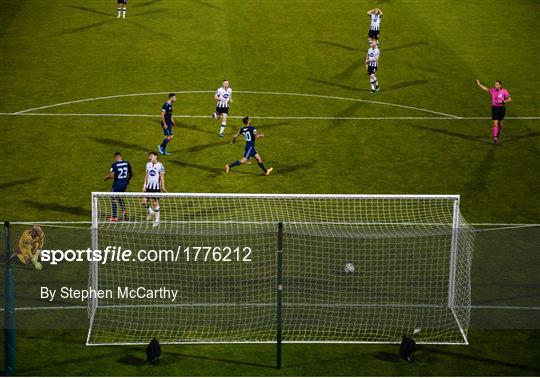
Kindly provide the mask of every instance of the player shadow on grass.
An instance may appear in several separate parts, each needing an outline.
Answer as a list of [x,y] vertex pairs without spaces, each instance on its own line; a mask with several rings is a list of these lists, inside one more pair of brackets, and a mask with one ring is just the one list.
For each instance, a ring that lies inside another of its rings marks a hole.
[[[357,76],[355,75],[360,75],[360,72],[356,73],[356,71],[360,71],[364,66],[364,62],[361,60],[355,60],[347,67],[340,73],[339,73],[331,78],[336,79],[340,79],[342,80],[349,79],[354,76],[355,77]],[[326,82],[324,83],[328,83],[330,82]]]
[[345,50],[352,51],[356,51],[354,52],[361,50],[359,49],[361,48],[348,46],[333,42],[320,40],[314,40],[313,43],[331,46],[333,47],[337,47]]
[[41,202],[30,200],[23,200],[24,203],[37,209],[45,211],[52,211],[66,213],[80,216],[91,217],[92,213],[90,210],[82,207],[72,206],[68,206],[57,203],[59,202],[49,203]]
[[[119,363],[131,366],[149,366],[149,364],[143,357],[139,357],[132,353],[121,357],[116,360]],[[177,357],[172,358],[168,356],[171,354],[165,353],[161,355],[157,366],[162,366],[171,365],[177,362]],[[145,351],[138,349],[140,350],[134,350],[134,352],[143,355]]]
[[522,365],[514,363],[491,359],[483,357],[470,355],[462,353],[454,352],[446,350],[440,350],[433,347],[427,346],[422,346],[420,350],[424,353],[437,354],[454,357],[459,359],[472,361],[479,362],[485,364],[497,365],[511,368],[516,369],[520,369],[540,373],[540,369],[526,365]]
[[93,364],[99,360],[108,358],[117,353],[118,352],[112,352],[110,353],[97,355],[93,355],[90,357],[87,356],[79,358],[59,361],[57,360],[48,365],[41,365],[35,368],[22,369],[18,368],[17,371],[17,375],[27,376],[40,375],[45,371],[52,369],[55,371],[46,375],[52,375],[60,373],[59,367],[72,365],[77,366],[81,366],[81,364],[87,363],[91,360]]
[[[170,352],[166,351],[161,355],[158,365],[169,365],[177,363],[181,359],[196,359],[209,361],[230,363],[250,366],[255,367],[270,368],[274,368],[274,366],[234,360],[197,355],[175,352]],[[127,365],[134,366],[144,366],[148,364],[144,358],[136,356],[134,353],[130,353],[119,358],[117,362]],[[133,352],[140,352],[139,350],[135,351]]]
[[[217,135],[217,131],[205,130],[207,129],[200,128],[194,125],[191,125],[183,123],[176,121],[175,124],[174,128],[178,128],[187,130],[192,131],[213,135]],[[159,123],[162,122],[158,120],[155,122]]]
[[226,144],[222,141],[215,141],[217,142],[213,142],[204,144],[196,145],[180,149],[179,151],[184,152],[188,152],[193,153],[200,152],[209,148],[222,146],[226,146]]
[[144,358],[138,357],[133,354],[128,354],[117,359],[117,362],[127,365],[134,366],[143,366],[147,364],[147,363]]
[[[69,5],[65,5],[68,7],[75,9],[84,11],[101,15],[116,19],[116,15],[113,13],[108,13],[98,10],[86,7],[81,6]],[[163,9],[154,9],[143,12],[130,14],[129,18],[133,17],[135,17],[156,13],[163,13]],[[137,9],[145,5],[142,4],[138,4]],[[155,0],[151,2],[154,3],[157,1],[162,1],[160,0]],[[85,27],[86,28],[89,26]]]
[[397,353],[393,353],[382,351],[378,351],[373,354],[375,359],[386,362],[391,362],[395,363],[399,362],[399,357]]
[[58,33],[57,35],[74,34],[85,31],[89,29],[95,28],[103,25],[110,22],[116,21],[116,17],[112,19],[108,19],[100,21],[90,24],[87,25],[74,28],[66,29]]
[[362,88],[354,87],[344,84],[337,83],[323,80],[311,78],[308,78],[308,80],[321,84],[323,84],[344,89],[356,91],[362,91],[369,92],[369,88]]
[[[135,13],[134,15],[129,17],[129,24],[135,26],[144,31],[147,32],[147,35],[154,34],[159,38],[170,38],[170,34],[163,32],[160,31],[154,28],[149,27],[143,24],[135,22],[130,19],[137,15]],[[152,10],[154,11],[143,12],[145,13],[141,13],[138,15],[144,15],[159,12],[156,10]],[[159,113],[158,116],[159,118]]]
[[323,359],[305,360],[304,362],[295,364],[288,364],[284,367],[289,368],[293,368],[302,367],[310,365],[315,365],[328,363],[340,361],[346,361],[357,360],[362,358],[362,356],[359,352],[358,354],[351,354],[340,356],[335,358]]
[[[339,112],[335,115],[335,119],[333,119],[330,125],[330,127],[336,127],[346,122],[350,121],[347,117],[353,117],[356,113],[358,109],[367,105],[368,103],[364,102],[357,101],[353,102],[348,106],[344,109]],[[339,119],[342,118],[344,119]]]
[[428,43],[424,41],[415,41],[417,42],[413,42],[405,44],[392,47],[388,48],[384,48],[383,50],[385,53],[391,51],[392,51],[409,48],[422,45],[428,45]]
[[[413,127],[432,132],[439,133],[468,140],[480,142],[486,144],[493,145],[489,136],[489,133],[487,132],[477,136],[470,135],[447,130],[433,128],[425,126],[413,125]],[[498,145],[509,143],[514,141],[523,139],[536,137],[540,136],[540,132],[531,132],[526,134],[520,135],[509,135],[507,136],[503,135],[502,141],[499,141]]]
[[466,140],[478,142],[486,144],[494,144],[489,141],[488,134],[484,133],[480,135],[472,135],[460,133],[444,129],[439,129],[425,126],[417,125],[411,125],[415,128],[430,132],[443,134],[449,136],[455,137]]
[[200,5],[202,5],[215,10],[222,11],[222,9],[221,8],[214,5],[210,2],[206,2],[198,0],[191,0],[194,2]]
[[[159,13],[163,14],[165,10],[161,9],[153,9],[147,11],[138,13],[132,12],[129,17],[129,20],[131,20],[131,18],[136,17],[145,16],[151,14]],[[156,34],[167,35],[164,33],[158,33]],[[153,32],[157,33],[156,32],[155,29]],[[137,25],[135,26],[139,26],[141,25]]]
[[147,148],[149,147],[145,147],[132,143],[130,143],[118,140],[106,138],[93,137],[90,139],[92,139],[96,142],[104,145],[113,147],[114,149],[123,148],[133,150],[148,152],[152,149]]
[[405,81],[398,83],[392,85],[385,88],[384,91],[390,91],[404,88],[412,86],[420,85],[428,83],[429,82],[433,80],[412,80],[410,81]]
[[496,146],[492,144],[492,148],[489,149],[487,154],[477,167],[474,172],[471,176],[473,179],[469,181],[464,189],[464,193],[479,193],[484,191],[489,185],[489,175],[493,167],[495,160]]
[[540,132],[531,132],[526,134],[520,135],[514,135],[504,136],[503,134],[503,139],[498,143],[501,144],[507,143],[512,141],[517,140],[523,139],[536,137],[540,136]]
[[285,175],[296,172],[296,171],[301,170],[303,171],[312,169],[316,163],[313,161],[303,163],[286,165],[279,165],[279,171],[281,175]]
[[176,359],[181,358],[190,358],[210,361],[230,363],[233,364],[250,366],[254,367],[269,368],[275,369],[275,365],[269,364],[262,364],[236,360],[232,359],[218,358],[206,356],[198,355],[194,355],[185,353],[171,352],[167,352],[165,358],[168,356],[172,356],[176,358]]
[[67,7],[88,12],[106,16],[112,18],[116,18],[116,15],[110,12],[108,13],[98,10],[91,8],[81,6],[71,5],[64,5]]
[[[313,168],[315,164],[312,160],[310,162],[291,165],[280,165],[274,166],[275,170],[274,176],[279,172],[279,176],[286,176],[299,170],[307,170]],[[230,175],[235,175],[239,174],[241,175],[245,175],[245,177],[260,176],[265,176],[258,168],[255,171],[251,170],[234,170],[230,172]],[[246,164],[254,166],[255,162],[250,161]]]
[[212,167],[200,164],[192,163],[179,160],[170,160],[167,162],[183,167],[192,168],[200,170],[205,172],[210,173],[209,177],[217,177],[226,173],[224,168]]
[[154,5],[157,3],[163,1],[161,0],[149,0],[142,2],[138,4],[137,3],[137,8],[145,7],[149,6]]
[[0,189],[5,189],[20,185],[28,184],[36,181],[39,180],[39,177],[33,177],[31,178],[14,180],[9,182],[1,183],[0,184]]

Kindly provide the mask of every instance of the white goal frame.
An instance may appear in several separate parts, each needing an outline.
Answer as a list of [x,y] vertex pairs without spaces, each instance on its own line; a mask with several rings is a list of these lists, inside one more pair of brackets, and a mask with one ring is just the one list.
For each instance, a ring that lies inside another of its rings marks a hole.
[[[468,340],[467,336],[469,319],[462,325],[455,310],[455,292],[456,266],[458,254],[458,238],[460,234],[460,223],[464,221],[460,213],[460,195],[411,195],[359,194],[355,195],[341,194],[261,194],[239,193],[152,193],[150,197],[159,198],[235,198],[258,199],[330,199],[363,200],[405,199],[418,200],[438,199],[452,201],[453,205],[451,240],[451,246],[448,252],[449,263],[448,292],[447,306],[451,310],[463,339],[459,342],[440,342],[436,341],[418,342],[423,344],[468,345]],[[98,198],[112,198],[116,197],[129,198],[141,198],[148,197],[149,193],[139,192],[92,192],[91,197],[92,208],[91,241],[92,249],[98,249],[98,231],[100,226]],[[99,307],[99,300],[94,298],[89,300],[88,306],[89,326],[86,345],[137,345],[141,342],[101,343],[90,342],[96,309]],[[399,343],[399,341],[392,342],[384,341],[366,341],[362,340],[348,341],[331,340],[327,341],[314,340],[302,341],[288,341],[284,340],[283,343],[305,343],[384,344]],[[230,341],[212,341],[164,342],[168,344],[225,344],[276,343],[276,340],[262,341],[257,340],[251,341],[244,341],[232,340]],[[90,262],[89,285],[95,290],[99,289],[99,280],[100,262]],[[397,225],[414,226],[416,223],[384,222],[366,223],[366,225]],[[212,223],[238,223],[242,224],[247,222],[231,220],[233,221],[221,221]],[[349,225],[353,223],[341,222],[323,224],[342,225]],[[277,285],[277,290],[287,290],[281,285]],[[468,305],[470,318],[470,291],[469,292]],[[177,306],[181,307],[186,305],[171,304],[172,307]],[[191,223],[183,220],[176,223]],[[266,222],[251,222],[263,225]],[[301,224],[311,224],[302,220]],[[120,307],[129,307],[129,305],[117,306]],[[322,224],[319,222],[313,222],[312,224]],[[276,223],[274,220],[267,223]]]

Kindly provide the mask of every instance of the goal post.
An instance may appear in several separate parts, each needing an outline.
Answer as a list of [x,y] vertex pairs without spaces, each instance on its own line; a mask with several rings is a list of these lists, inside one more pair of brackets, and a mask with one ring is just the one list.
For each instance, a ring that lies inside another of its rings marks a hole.
[[[154,337],[165,343],[276,343],[280,365],[281,343],[399,343],[402,336],[419,327],[422,331],[414,338],[420,343],[445,344],[466,344],[470,317],[470,278],[474,233],[459,212],[459,195],[375,195],[126,193],[92,192],[92,249],[104,252],[109,249],[108,261],[94,261],[90,263],[89,288],[106,294],[89,300],[88,309],[90,321],[87,345],[145,344]],[[127,251],[131,252],[128,259],[120,261],[114,259]]]

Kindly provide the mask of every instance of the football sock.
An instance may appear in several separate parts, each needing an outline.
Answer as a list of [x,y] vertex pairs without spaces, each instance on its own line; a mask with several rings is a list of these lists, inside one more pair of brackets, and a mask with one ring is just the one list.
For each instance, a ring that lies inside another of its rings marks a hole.
[[122,15],[124,19],[126,16],[127,9],[125,7],[123,10],[123,15]]
[[115,199],[113,199],[115,198],[111,199],[112,213],[112,217],[117,217],[117,204]]
[[153,214],[154,212],[154,211],[151,205],[149,205],[148,208],[148,212],[149,214]]
[[154,210],[155,212],[155,216],[154,218],[155,222],[159,222],[160,220],[160,209],[158,205]]
[[226,125],[222,123],[220,129],[220,134],[223,134],[225,129]]
[[166,138],[165,137],[161,145],[162,148],[165,152],[168,142],[169,144],[169,140]]
[[371,89],[374,90],[375,90],[375,81],[371,80],[370,79]]
[[493,138],[498,138],[498,126],[494,126],[492,130],[493,130]]
[[264,171],[265,174],[267,172],[267,170],[264,165],[262,161],[258,162],[259,167]]
[[122,16],[121,15],[122,9],[120,8],[118,8],[118,17]]
[[374,85],[375,85],[375,89],[379,89],[379,85],[377,80],[375,80]]
[[119,198],[119,200],[120,206],[122,211],[125,212],[126,210],[125,204],[123,199],[121,198]]
[[234,162],[229,165],[229,168],[232,168],[241,164],[240,161],[241,160],[238,160]]

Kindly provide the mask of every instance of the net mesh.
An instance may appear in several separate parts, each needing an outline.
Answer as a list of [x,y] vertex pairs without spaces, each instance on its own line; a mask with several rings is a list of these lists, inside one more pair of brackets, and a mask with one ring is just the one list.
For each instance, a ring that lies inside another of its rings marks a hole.
[[[90,327],[87,344],[112,344],[145,343],[155,336],[164,343],[231,342],[274,342],[276,333],[277,230],[279,221],[283,223],[283,342],[400,342],[402,334],[410,334],[415,327],[423,329],[415,340],[428,343],[465,343],[470,316],[470,274],[473,243],[473,231],[455,209],[457,196],[308,196],[159,194],[145,201],[144,194],[126,193],[114,198],[110,193],[93,194],[93,248],[103,250],[108,246],[132,250],[133,258],[126,262],[92,263],[90,269],[90,287],[112,293],[111,297],[94,299],[89,302]],[[122,297],[126,288],[143,295],[133,298]],[[141,261],[140,257],[158,256],[162,261]],[[149,216],[147,205],[159,211],[159,223],[155,213]],[[174,299],[162,289],[178,290]],[[117,203],[114,215],[112,201]]]

